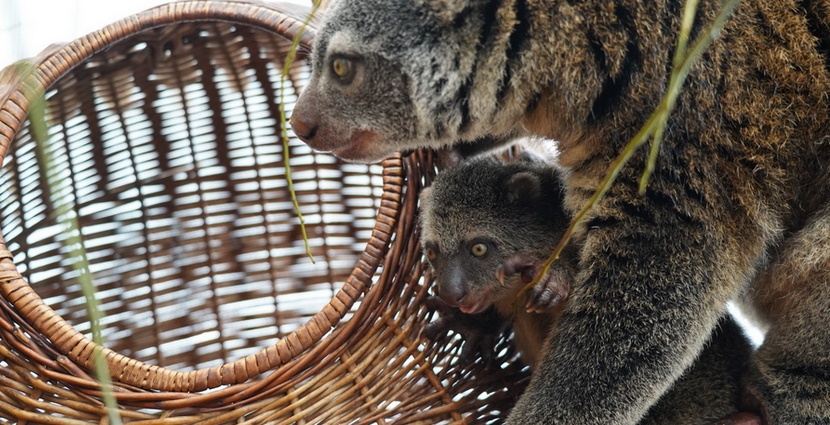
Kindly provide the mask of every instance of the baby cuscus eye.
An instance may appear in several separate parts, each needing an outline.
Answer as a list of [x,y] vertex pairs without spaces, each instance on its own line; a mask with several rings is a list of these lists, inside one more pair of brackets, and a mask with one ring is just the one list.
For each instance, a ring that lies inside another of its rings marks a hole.
[[487,244],[482,242],[478,242],[478,243],[473,244],[470,251],[473,256],[476,257],[482,257],[487,254],[489,248],[488,248]]

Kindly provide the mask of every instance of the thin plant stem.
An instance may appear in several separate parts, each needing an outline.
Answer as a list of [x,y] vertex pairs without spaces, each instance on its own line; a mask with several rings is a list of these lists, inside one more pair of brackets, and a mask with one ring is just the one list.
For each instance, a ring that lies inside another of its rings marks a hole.
[[[681,25],[673,58],[673,68],[670,77],[669,87],[673,86],[672,82],[680,78],[685,78],[677,70],[681,69],[683,65],[683,60],[687,53],[686,49],[694,21],[699,0],[687,0],[684,6],[684,10]],[[653,172],[659,152],[665,127],[669,116],[674,107],[676,96],[673,98],[669,97],[663,97],[670,102],[663,112],[655,130],[653,136],[648,159],[639,183],[639,193],[644,196],[648,181]]]
[[288,184],[289,191],[300,226],[306,253],[312,263],[315,263],[310,247],[304,220],[296,194],[291,175],[288,129],[288,122],[286,115],[284,98],[285,86],[285,81],[288,77],[303,35],[307,26],[308,26],[321,5],[322,0],[314,0],[312,9],[300,28],[295,35],[288,53],[285,59],[280,81],[280,98],[279,103],[280,113],[281,135],[283,146],[285,173]]
[[[584,207],[576,214],[552,253],[542,266],[532,282],[528,283],[518,294],[518,298],[523,298],[527,291],[540,282],[551,266],[559,257],[575,231],[589,213],[600,201],[610,188],[619,173],[633,155],[634,151],[648,141],[649,136],[655,137],[647,167],[640,182],[641,191],[643,191],[656,161],[656,153],[659,149],[659,143],[669,117],[692,66],[702,55],[718,35],[727,21],[742,0],[727,0],[709,27],[698,36],[688,53],[682,54],[676,51],[673,62],[674,64],[666,92],[663,97],[660,104],[644,125],[609,166],[605,176],[596,190]],[[689,0],[685,9],[682,27],[687,29],[684,37],[688,39],[689,30],[694,19],[694,8],[689,3],[697,4],[697,0]],[[680,40],[677,44],[677,50],[685,49],[687,41]],[[685,34],[681,33],[679,37],[683,38]]]
[[[36,143],[37,151],[40,160],[42,177],[47,181],[48,198],[53,205],[56,219],[62,224],[66,237],[63,243],[72,261],[72,267],[77,276],[85,302],[89,318],[93,342],[97,345],[93,350],[94,374],[101,387],[103,403],[107,411],[110,425],[121,425],[122,421],[119,415],[109,368],[103,353],[103,341],[101,321],[103,316],[100,311],[99,304],[95,296],[96,291],[92,279],[78,219],[68,199],[61,193],[57,172],[57,162],[47,145],[49,139],[46,112],[46,101],[42,93],[30,99],[29,119],[32,136]],[[33,73],[32,67],[24,66],[18,69],[28,75]]]

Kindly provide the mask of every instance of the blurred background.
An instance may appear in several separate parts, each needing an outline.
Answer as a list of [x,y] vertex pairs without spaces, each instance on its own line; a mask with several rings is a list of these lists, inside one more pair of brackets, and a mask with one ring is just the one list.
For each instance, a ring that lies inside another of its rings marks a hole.
[[[171,2],[170,0],[135,0],[123,1],[101,0],[0,0],[0,69],[18,60],[35,56],[51,44],[68,42],[118,20],[154,6]],[[311,5],[311,0],[283,0],[282,2]]]

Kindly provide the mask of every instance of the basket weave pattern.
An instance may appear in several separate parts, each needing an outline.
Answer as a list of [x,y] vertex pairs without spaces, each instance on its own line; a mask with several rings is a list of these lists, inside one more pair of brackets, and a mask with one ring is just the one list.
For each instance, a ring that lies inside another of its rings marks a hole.
[[[0,230],[0,417],[23,423],[77,424],[107,421],[100,386],[91,373],[98,350],[106,357],[122,421],[147,424],[491,422],[501,419],[528,378],[505,339],[494,366],[485,367],[479,358],[459,360],[460,339],[450,336],[434,343],[421,335],[432,314],[423,306],[431,281],[420,253],[416,215],[417,195],[435,173],[430,151],[389,159],[377,166],[346,164],[313,152],[293,137],[287,143],[292,176],[315,264],[306,256],[300,225],[289,194],[279,116],[281,101],[288,113],[311,70],[307,58],[314,29],[303,28],[304,12],[291,7],[231,1],[173,3],[132,16],[67,45],[51,47],[26,67],[11,66],[0,74]],[[90,341],[90,320],[78,276],[87,263],[104,317],[101,323],[106,349]],[[38,93],[45,93],[49,123],[47,140],[38,145],[29,116]],[[280,75],[294,36],[302,33],[300,51],[286,79]],[[73,219],[80,230],[75,232],[66,224]]]

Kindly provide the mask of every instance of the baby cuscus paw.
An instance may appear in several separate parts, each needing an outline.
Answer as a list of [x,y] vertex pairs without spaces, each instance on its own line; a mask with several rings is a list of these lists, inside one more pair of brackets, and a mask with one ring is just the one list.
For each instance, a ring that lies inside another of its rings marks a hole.
[[[539,282],[528,290],[525,295],[525,307],[528,312],[542,313],[558,306],[566,299],[570,291],[573,271],[561,262],[554,262]],[[542,265],[538,259],[528,254],[518,253],[510,256],[497,269],[497,277],[503,285],[512,279],[518,278],[522,285],[528,284],[534,280]]]

